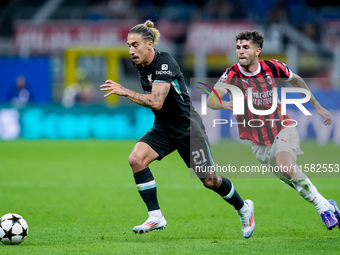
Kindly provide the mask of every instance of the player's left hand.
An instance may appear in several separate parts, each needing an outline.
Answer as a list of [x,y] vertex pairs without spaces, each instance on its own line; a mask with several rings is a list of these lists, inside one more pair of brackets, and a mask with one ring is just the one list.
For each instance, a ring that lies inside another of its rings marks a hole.
[[332,121],[331,115],[330,112],[321,106],[317,109],[317,113],[321,116],[325,118],[325,119],[323,123],[327,126],[331,125]]
[[107,97],[113,94],[120,95],[118,96],[122,96],[126,95],[124,93],[125,88],[121,85],[111,80],[107,80],[106,83],[100,86],[100,90],[103,91],[111,91],[104,95],[104,97]]

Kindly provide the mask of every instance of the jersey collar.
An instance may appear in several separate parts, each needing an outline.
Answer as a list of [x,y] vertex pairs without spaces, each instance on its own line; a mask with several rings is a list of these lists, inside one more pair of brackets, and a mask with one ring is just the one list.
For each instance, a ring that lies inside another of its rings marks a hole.
[[246,76],[256,76],[259,72],[260,74],[261,68],[260,62],[257,69],[258,70],[256,70],[253,72],[252,73],[244,71],[242,67],[238,62],[237,64],[241,73]]

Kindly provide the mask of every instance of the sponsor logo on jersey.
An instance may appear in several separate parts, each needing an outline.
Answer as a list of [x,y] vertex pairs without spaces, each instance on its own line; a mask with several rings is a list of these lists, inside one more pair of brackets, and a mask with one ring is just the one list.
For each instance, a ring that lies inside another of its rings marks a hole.
[[161,70],[156,70],[156,75],[172,75],[172,71],[168,70],[169,69],[168,64],[162,64],[161,66]]
[[157,75],[162,75],[167,74],[168,75],[172,75],[172,71],[168,70],[164,71],[166,70],[158,71],[157,69],[156,74]]
[[[255,91],[257,92],[252,92],[252,99],[253,105],[261,106],[268,105],[272,105],[273,101],[273,90],[269,90],[264,92]],[[246,90],[245,93],[245,95],[248,95],[248,90]],[[247,96],[246,97],[247,99]]]

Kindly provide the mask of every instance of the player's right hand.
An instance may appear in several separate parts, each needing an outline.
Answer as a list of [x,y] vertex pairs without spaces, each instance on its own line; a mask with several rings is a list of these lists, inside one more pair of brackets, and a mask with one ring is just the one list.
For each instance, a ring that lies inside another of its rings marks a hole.
[[100,90],[103,91],[109,91],[108,93],[103,96],[106,97],[107,97],[113,94],[120,95],[118,96],[123,96],[125,95],[124,90],[125,92],[125,88],[121,85],[111,80],[107,80],[106,83],[100,86]]

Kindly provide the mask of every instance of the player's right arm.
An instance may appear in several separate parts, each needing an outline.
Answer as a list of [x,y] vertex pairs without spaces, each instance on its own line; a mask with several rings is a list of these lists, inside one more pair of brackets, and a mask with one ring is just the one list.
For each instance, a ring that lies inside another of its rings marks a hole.
[[[228,68],[222,75],[217,82],[214,87],[214,89],[217,93],[219,97],[219,99],[221,99],[222,104],[221,105],[220,100],[215,100],[211,97],[215,95],[213,95],[208,97],[207,101],[207,105],[209,108],[217,110],[220,109],[230,110],[233,111],[233,100],[232,95],[236,94],[235,93],[235,90],[231,89],[235,86],[233,85],[229,85],[234,83],[235,81],[235,77],[236,73],[235,72],[232,68]],[[228,93],[230,96],[230,101],[222,100],[222,98]]]
[[[221,109],[229,110],[233,111],[233,103],[231,99],[231,101],[221,100],[222,104],[218,101],[214,100],[209,94],[209,96],[207,100],[207,106],[212,109],[216,110]],[[219,89],[224,86],[224,84],[220,82],[217,82],[214,87],[214,88],[218,95],[221,99],[227,94],[226,90]]]
[[101,91],[110,91],[103,97],[107,97],[113,94],[120,96],[124,96],[135,103],[152,109],[153,110],[160,110],[162,107],[170,89],[171,84],[164,82],[154,82],[152,88],[151,94],[141,94],[134,91],[126,88],[122,86],[122,85],[111,80],[107,80],[106,83],[100,86]]

